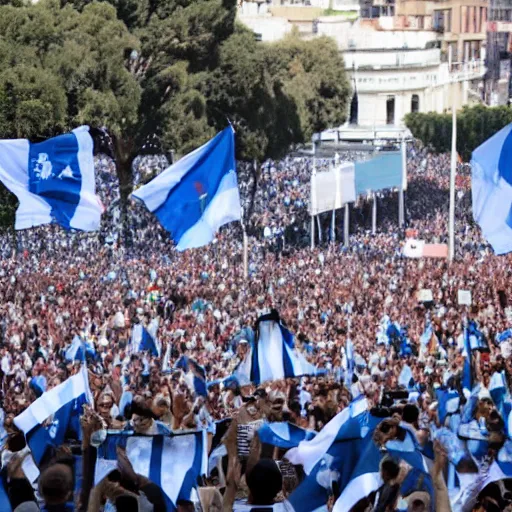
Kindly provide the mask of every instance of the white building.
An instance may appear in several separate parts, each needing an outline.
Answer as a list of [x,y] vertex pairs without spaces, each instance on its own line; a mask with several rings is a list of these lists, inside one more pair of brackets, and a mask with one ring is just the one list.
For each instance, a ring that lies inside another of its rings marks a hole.
[[365,126],[403,125],[404,116],[411,112],[436,112],[440,113],[451,110],[453,105],[458,109],[471,102],[470,88],[483,77],[485,70],[482,60],[466,64],[463,68],[452,65],[450,73],[448,63],[441,61],[440,49],[374,49],[348,50],[343,52],[346,68],[353,81],[353,88],[357,90],[358,108],[357,124]]
[[[463,65],[451,62],[443,62],[435,32],[420,30],[394,30],[392,17],[380,17],[377,26],[371,26],[359,20],[351,21],[342,16],[319,16],[315,21],[315,29],[311,35],[326,35],[334,38],[344,58],[347,71],[357,92],[358,106],[357,125],[370,128],[389,126],[403,127],[405,115],[411,112],[449,112],[453,105],[458,109],[471,102],[479,101],[481,83],[485,70],[484,64],[485,54],[478,60],[471,61]],[[295,22],[285,16],[273,19],[270,9],[265,16],[251,16],[249,25],[252,30],[261,34],[264,41],[277,40],[290,31]]]
[[456,63],[442,61],[441,50],[437,47],[437,34],[431,31],[410,30],[406,31],[392,29],[392,18],[380,17],[378,28],[366,26],[359,21],[353,22],[335,23],[328,18],[320,18],[317,33],[334,37],[343,55],[347,71],[350,75],[358,97],[358,111],[357,124],[366,127],[392,125],[402,127],[405,115],[411,112],[445,112],[451,110],[453,105],[457,109],[478,99],[478,87],[485,73],[484,58],[461,65]]

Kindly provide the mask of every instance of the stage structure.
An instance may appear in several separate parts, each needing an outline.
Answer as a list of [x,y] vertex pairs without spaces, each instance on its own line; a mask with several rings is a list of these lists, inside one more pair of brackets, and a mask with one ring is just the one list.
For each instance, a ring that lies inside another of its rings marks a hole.
[[406,152],[406,141],[402,140],[400,151],[383,151],[376,153],[374,157],[360,162],[341,162],[335,157],[333,165],[328,171],[317,172],[315,155],[317,139],[313,139],[313,146],[314,161],[310,189],[311,241],[311,248],[315,247],[315,217],[317,218],[318,238],[321,243],[321,235],[319,215],[326,212],[332,212],[332,238],[334,242],[335,226],[335,211],[344,207],[344,243],[348,248],[349,238],[349,204],[355,202],[359,196],[373,196],[372,221],[372,231],[375,235],[377,223],[377,204],[376,193],[384,190],[397,189],[399,194],[399,210],[398,214],[399,226],[403,227],[405,219],[404,191],[407,187]]

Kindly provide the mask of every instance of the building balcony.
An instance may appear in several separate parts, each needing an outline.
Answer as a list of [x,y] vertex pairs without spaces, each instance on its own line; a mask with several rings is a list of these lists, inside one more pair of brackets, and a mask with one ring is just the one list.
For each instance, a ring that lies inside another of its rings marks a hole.
[[482,79],[486,71],[483,61],[475,61],[473,62],[452,64],[451,69],[448,63],[439,63],[435,66],[423,69],[409,69],[405,68],[397,69],[361,69],[349,72],[354,80],[358,92],[362,94],[380,94],[404,91],[417,91],[441,87],[447,84]]
[[440,73],[442,83],[469,81],[483,78],[486,71],[485,62],[482,60],[475,60],[470,62],[460,63],[452,63],[451,66],[447,63],[443,63],[441,66]]
[[392,50],[348,50],[343,53],[346,68],[360,70],[376,70],[418,68],[425,68],[439,65],[441,61],[440,49],[435,48],[430,49]]

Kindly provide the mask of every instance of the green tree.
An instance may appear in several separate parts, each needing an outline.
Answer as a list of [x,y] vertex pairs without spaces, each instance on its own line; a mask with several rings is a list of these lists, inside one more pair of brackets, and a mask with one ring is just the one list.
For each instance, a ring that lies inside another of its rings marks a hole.
[[268,158],[280,158],[288,152],[291,146],[311,140],[312,134],[345,122],[349,89],[343,62],[334,42],[326,37],[308,42],[303,41],[294,33],[279,43],[265,44],[256,42],[253,32],[238,26],[234,34],[221,45],[218,55],[218,65],[214,71],[203,76],[201,88],[207,99],[208,116],[212,124],[219,128],[226,125],[226,116],[236,128],[237,159],[253,162],[253,198],[259,181],[259,162]]
[[[235,26],[236,0],[110,0],[102,2],[87,0],[40,0],[37,4],[21,1],[0,2],[0,138],[20,137],[35,138],[52,136],[84,123],[96,128],[106,127],[112,136],[117,168],[124,199],[130,191],[132,162],[146,138],[156,134],[166,149],[182,154],[199,146],[230,121],[237,131],[237,158],[257,163],[269,157],[280,158],[292,145],[309,141],[313,133],[345,121],[349,88],[342,60],[334,42],[324,37],[305,43],[295,33],[278,44],[257,43],[251,31]],[[257,187],[259,165],[255,165],[254,187]]]
[[[494,107],[487,107],[483,105],[467,106],[457,113],[457,150],[462,159],[469,161],[474,150],[497,132],[512,122],[512,109],[504,106]],[[406,125],[410,130],[414,137],[437,152],[446,152],[451,150],[452,114],[422,113],[415,113],[406,115],[405,121]]]
[[282,41],[270,46],[269,51],[268,65],[273,75],[278,77],[283,84],[285,93],[293,99],[300,117],[302,142],[309,141],[313,135],[330,127],[338,126],[346,122],[348,101],[351,96],[351,91],[344,64],[334,39],[322,37],[308,41],[302,40],[296,31],[290,34]]
[[54,135],[82,123],[88,123],[94,126],[107,126],[115,132],[123,130],[126,125],[136,125],[140,100],[140,86],[125,65],[125,52],[138,46],[138,40],[130,34],[124,24],[117,19],[115,9],[105,3],[94,3],[85,7],[81,14],[70,6],[62,8],[56,0],[43,0],[37,4],[24,7],[0,6],[0,102],[0,137],[25,137],[29,138]]

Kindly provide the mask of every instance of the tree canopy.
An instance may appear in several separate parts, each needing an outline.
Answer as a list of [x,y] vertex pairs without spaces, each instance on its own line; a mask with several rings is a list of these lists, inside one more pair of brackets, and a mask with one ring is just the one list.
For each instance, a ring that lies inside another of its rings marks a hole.
[[[476,148],[512,121],[512,110],[508,107],[503,106],[495,107],[487,107],[483,105],[465,106],[457,115],[457,150],[462,159],[469,162],[472,153]],[[413,136],[422,141],[422,143],[438,152],[446,152],[451,150],[452,114],[424,113],[413,113],[406,116],[405,121]]]
[[343,61],[333,40],[324,37],[304,42],[296,32],[274,44],[257,42],[253,32],[236,24],[236,0],[110,0],[101,2],[86,0],[41,0],[35,4],[22,0],[0,1],[0,138],[46,138],[69,130],[81,124],[106,129],[113,136],[117,167],[121,182],[129,188],[131,163],[148,137],[158,136],[164,150],[183,154],[197,147],[231,122],[236,130],[237,158],[250,161],[281,157],[293,145],[310,140],[313,133],[344,122],[350,92]]

